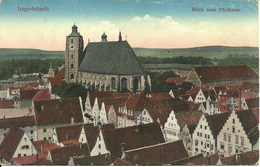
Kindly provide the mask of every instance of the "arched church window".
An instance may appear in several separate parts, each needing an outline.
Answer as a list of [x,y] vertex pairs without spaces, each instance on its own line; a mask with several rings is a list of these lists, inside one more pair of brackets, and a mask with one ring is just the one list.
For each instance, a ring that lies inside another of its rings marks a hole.
[[116,89],[116,79],[114,78],[112,78],[111,81],[112,90]]
[[71,69],[75,68],[74,67],[73,63],[72,65],[71,63]]
[[72,45],[74,41],[72,40],[74,39],[71,39],[71,43]]
[[127,79],[125,78],[124,77],[121,81],[122,91],[126,91],[127,89]]
[[71,74],[70,77],[70,79],[74,79],[74,74]]
[[74,59],[74,57],[75,56],[71,55],[71,59]]

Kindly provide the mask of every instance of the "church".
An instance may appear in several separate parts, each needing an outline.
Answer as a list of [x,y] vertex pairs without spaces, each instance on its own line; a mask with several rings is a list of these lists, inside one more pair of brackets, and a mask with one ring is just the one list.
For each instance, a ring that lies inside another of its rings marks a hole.
[[137,58],[133,50],[127,41],[122,41],[121,31],[119,34],[118,41],[108,41],[105,32],[101,37],[101,42],[89,42],[84,49],[84,41],[82,36],[78,31],[78,27],[75,25],[72,26],[72,31],[66,38],[65,65],[65,81],[68,83],[78,83],[82,85],[91,91],[102,91],[125,92],[131,92],[133,93],[146,90],[150,91],[151,84],[149,74],[148,76],[142,65]]

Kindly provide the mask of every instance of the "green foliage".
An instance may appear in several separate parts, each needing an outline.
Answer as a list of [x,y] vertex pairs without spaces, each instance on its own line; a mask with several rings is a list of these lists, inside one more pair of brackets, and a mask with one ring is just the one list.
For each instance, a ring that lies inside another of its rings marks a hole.
[[79,97],[79,95],[82,99],[83,103],[85,103],[87,93],[87,89],[83,86],[79,84],[75,83],[64,83],[59,86],[56,86],[52,89],[52,93],[57,95],[63,98],[68,98]]
[[56,67],[61,66],[64,64],[64,60],[62,59],[44,59],[46,60],[38,59],[17,59],[19,60],[11,59],[13,60],[0,61],[0,80],[5,79],[11,78],[13,73],[16,69],[22,74],[37,72],[48,73],[48,72],[49,69],[51,62],[57,74],[58,68]]
[[138,57],[141,63],[146,64],[155,64],[160,63],[165,64],[169,63],[182,64],[191,64],[206,65],[210,65],[208,64],[214,65],[211,63],[211,59],[207,58],[199,57],[185,57],[181,56],[179,57],[165,58],[153,57],[147,56],[149,57]]

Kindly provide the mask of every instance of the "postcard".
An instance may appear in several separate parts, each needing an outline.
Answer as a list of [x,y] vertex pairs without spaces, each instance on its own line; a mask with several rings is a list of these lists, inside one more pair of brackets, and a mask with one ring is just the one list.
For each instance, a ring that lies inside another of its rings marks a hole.
[[174,165],[255,165],[259,163],[259,128],[259,0],[87,0],[0,0],[0,163],[4,165]]

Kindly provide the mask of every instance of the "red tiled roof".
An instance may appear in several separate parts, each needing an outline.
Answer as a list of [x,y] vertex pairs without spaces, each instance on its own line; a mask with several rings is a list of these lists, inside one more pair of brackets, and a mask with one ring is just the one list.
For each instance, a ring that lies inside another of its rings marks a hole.
[[10,162],[21,140],[25,132],[19,128],[11,127],[4,138],[0,146],[0,156],[6,160],[6,161]]
[[180,159],[189,157],[189,156],[183,144],[182,140],[178,140],[178,141],[160,144],[148,146],[142,148],[138,148],[133,150],[128,150],[125,152],[126,160],[133,164],[142,165],[161,165],[170,164],[171,161],[178,160]]
[[211,115],[205,115],[205,117],[207,121],[214,138],[216,140],[218,134],[222,128],[223,126],[226,122],[226,121],[230,115],[230,114],[228,111],[227,113],[223,113]]
[[40,141],[33,141],[33,144],[38,154],[39,159],[44,158],[46,158],[49,150],[57,148],[61,148],[59,146],[52,144],[47,140],[42,140]]
[[180,84],[185,82],[186,78],[187,77],[180,77],[178,78],[168,78],[164,81],[167,83],[171,83]]
[[11,108],[12,108],[12,101],[11,100],[9,101],[0,101],[0,109]]
[[259,122],[259,108],[260,107],[251,109],[254,115],[256,120]]
[[172,160],[171,165],[183,165],[193,160],[198,159],[203,157],[203,154],[200,154],[196,155],[185,158],[178,160],[173,161]]
[[159,119],[159,121],[161,122],[159,122],[162,127],[164,127],[165,123],[166,123],[170,113],[171,113],[172,110],[171,107],[164,107],[160,108],[153,108],[147,109],[147,113],[148,111],[153,120],[153,122],[157,122],[158,117]]
[[99,155],[90,157],[89,155],[89,157],[79,158],[74,158],[74,164],[76,165],[93,166],[93,165],[97,166],[106,165],[110,165],[111,163],[111,161],[109,155],[105,154],[101,155]]
[[50,150],[49,152],[50,152],[52,162],[57,165],[67,165],[70,158],[70,157],[77,156],[89,157],[90,156],[90,152],[89,152],[87,144],[79,144],[81,145],[70,146],[62,147]]
[[50,77],[47,78],[48,82],[50,82],[52,89],[54,86],[58,86],[62,84],[63,83],[65,83],[64,78],[65,80],[65,72],[63,71],[61,72],[57,74],[56,74],[54,78]]
[[154,94],[149,94],[148,97],[150,100],[159,100],[172,99],[172,97],[167,93],[158,93]]
[[41,90],[20,90],[20,98],[23,100],[30,100]]
[[90,103],[91,107],[93,107],[95,100],[95,98],[98,98],[99,101],[101,98],[107,98],[105,99],[112,98],[113,98],[113,92],[109,91],[107,92],[90,92],[89,95]]
[[196,165],[194,166],[199,165],[216,165],[218,161],[220,158],[218,155],[218,153],[214,153],[216,154],[213,154],[207,157],[203,157],[196,159],[190,161],[183,165]]
[[58,99],[44,100],[34,101],[35,112],[36,124],[39,125],[45,125],[58,124],[71,123],[72,119],[76,123],[77,123],[83,122],[83,117],[80,104],[79,98],[65,98],[63,99]]
[[32,89],[30,88],[34,89],[38,89],[38,86],[42,86],[45,84],[43,82],[37,83],[39,82],[35,82],[33,83],[29,83],[22,87],[21,89],[25,90]]
[[113,93],[113,97],[116,98],[126,98],[126,99],[131,96],[131,93]]
[[177,98],[182,95],[185,95],[185,90],[183,89],[172,89],[172,92],[175,97],[176,98]]
[[55,130],[56,128],[56,133],[58,141],[59,142],[64,144],[65,141],[69,140],[78,141],[79,138],[82,130],[82,125],[78,124],[80,125],[65,126],[61,127],[56,127]]
[[[251,151],[243,153],[237,155],[233,155],[228,157],[224,157],[220,158],[220,160],[222,163],[222,165],[256,165],[256,164],[259,160],[259,150],[254,150],[252,151]],[[238,160],[238,156],[240,156],[239,158]]]
[[51,94],[50,94],[48,89],[44,89],[44,90],[39,91],[33,98],[34,101],[41,100],[50,100],[51,98]]
[[194,69],[197,74],[202,82],[217,81],[227,80],[242,79],[249,79],[253,78],[258,79],[258,76],[252,69],[245,65],[240,65],[242,66],[208,66],[194,67]]
[[112,161],[119,157],[121,157],[121,153],[122,143],[126,143],[126,149],[129,150],[146,146],[153,145],[160,143],[164,143],[165,141],[159,124],[157,123],[149,123],[151,124],[146,124],[121,128],[111,130],[102,130],[103,137],[106,145],[107,150],[109,150],[111,154],[111,157]]
[[236,112],[237,116],[239,119],[243,127],[243,128],[249,139],[253,146],[256,143],[259,138],[259,132],[258,127],[259,123],[255,117],[254,113],[250,110],[245,110],[247,111],[238,111]]
[[189,105],[186,101],[182,100],[179,98],[170,98],[172,99],[157,100],[153,100],[151,101],[154,105],[155,106],[159,108],[162,107],[170,107],[176,112],[185,111],[189,111]]
[[192,95],[197,94],[200,90],[205,91],[211,90],[210,89],[210,87],[208,86],[204,87],[195,87],[187,91],[186,90],[186,95]]
[[134,111],[139,110],[143,110],[145,108],[150,108],[154,106],[152,102],[142,93],[139,93],[135,94],[125,101],[125,105],[127,109],[130,109]]
[[175,113],[175,116],[177,120],[178,124],[179,125],[181,130],[182,130],[186,123],[188,125],[193,125],[198,123],[203,113],[202,111],[191,111],[189,112],[185,112]]
[[257,98],[259,94],[258,92],[250,92],[242,91],[241,93],[241,97],[245,99],[248,99]]
[[259,106],[259,98],[255,98],[251,99],[245,99],[245,101],[248,107],[248,109],[258,108]]
[[115,159],[117,160],[114,160],[112,164],[115,166],[132,166],[134,165],[129,162],[125,160],[123,160],[119,158]]
[[85,133],[89,147],[90,151],[93,149],[96,143],[97,137],[98,139],[99,131],[99,127],[97,126],[92,125],[94,124],[85,124],[84,127]]
[[11,159],[18,165],[27,165],[33,163],[37,161],[37,159],[36,155],[32,155],[32,156],[19,157],[13,158]]
[[20,117],[8,118],[0,119],[0,128],[2,129],[6,128],[10,128],[12,126],[17,127],[32,126],[36,124],[35,121],[35,120],[34,116],[23,116],[25,117]]

